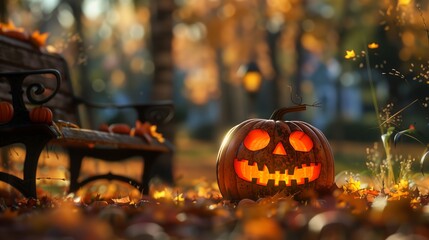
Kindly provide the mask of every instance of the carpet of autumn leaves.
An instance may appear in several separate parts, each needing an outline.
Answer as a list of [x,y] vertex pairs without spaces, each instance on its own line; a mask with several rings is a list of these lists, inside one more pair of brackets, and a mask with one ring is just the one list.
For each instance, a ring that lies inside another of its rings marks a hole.
[[183,187],[153,186],[150,195],[117,197],[88,194],[83,196],[71,195],[60,197],[43,196],[38,199],[27,199],[4,192],[0,200],[0,235],[2,239],[425,239],[429,238],[429,195],[423,195],[416,189],[410,189],[405,185],[398,184],[394,190],[388,192],[357,188],[358,182],[351,180],[340,188],[336,187],[327,194],[321,195],[311,191],[301,194],[301,200],[280,194],[255,201],[248,199],[235,202],[223,200],[215,185],[203,181],[198,185]]

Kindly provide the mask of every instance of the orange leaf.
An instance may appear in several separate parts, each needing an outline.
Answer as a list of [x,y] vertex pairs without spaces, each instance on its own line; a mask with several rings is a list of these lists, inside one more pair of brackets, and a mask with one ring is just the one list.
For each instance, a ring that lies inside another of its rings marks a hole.
[[2,23],[0,24],[0,28],[4,31],[11,31],[24,32],[24,29],[22,28],[17,28],[12,21],[9,20],[8,23]]
[[39,47],[44,46],[49,35],[49,33],[41,33],[37,30],[33,32],[30,37],[31,41],[37,46]]
[[160,142],[163,143],[165,140],[161,133],[158,133],[157,131],[157,127],[156,125],[152,125],[150,129],[151,136],[155,138]]
[[130,196],[127,196],[125,197],[113,199],[112,200],[114,203],[119,204],[129,204],[131,201],[129,197]]
[[[142,123],[141,121],[137,120],[135,125],[135,129],[133,133],[136,136],[144,136],[145,138],[149,137],[146,135],[149,135],[156,139],[160,142],[163,143],[165,140],[162,135],[162,134],[157,132],[157,126],[155,125],[153,125],[148,122],[146,122]],[[150,139],[145,139],[149,142],[151,142]]]
[[2,23],[0,29],[1,30],[0,33],[6,36],[17,39],[23,41],[24,41],[28,40],[28,35],[25,33],[23,28],[16,28],[12,21],[7,22],[9,23]]

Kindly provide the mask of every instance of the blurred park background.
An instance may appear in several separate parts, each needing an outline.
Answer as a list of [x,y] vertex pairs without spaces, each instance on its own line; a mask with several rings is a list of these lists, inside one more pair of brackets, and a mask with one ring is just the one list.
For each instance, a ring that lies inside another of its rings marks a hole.
[[[175,179],[204,179],[215,182],[216,155],[223,136],[229,128],[251,117],[268,118],[276,108],[303,103],[310,104],[319,103],[320,107],[311,107],[305,112],[290,115],[287,119],[307,121],[322,130],[331,142],[336,158],[336,172],[349,169],[358,172],[365,170],[366,149],[381,141],[377,113],[394,124],[397,130],[407,129],[411,123],[424,135],[429,135],[429,61],[429,29],[429,2],[413,0],[265,0],[1,0],[0,5],[0,17],[2,22],[12,21],[16,26],[32,31],[48,32],[47,49],[64,54],[69,64],[76,94],[94,102],[141,103],[157,100],[174,100],[175,116],[171,123],[160,127],[160,131],[174,144],[176,152],[173,158],[174,174]],[[127,112],[106,111],[88,113],[85,124],[94,128],[103,123],[123,123],[134,124],[135,116]],[[421,154],[425,147],[411,141],[397,147],[406,154]],[[245,66],[251,66],[259,76],[252,76],[253,88],[246,88]],[[374,107],[373,93],[378,101]],[[370,79],[375,86],[372,92]]]

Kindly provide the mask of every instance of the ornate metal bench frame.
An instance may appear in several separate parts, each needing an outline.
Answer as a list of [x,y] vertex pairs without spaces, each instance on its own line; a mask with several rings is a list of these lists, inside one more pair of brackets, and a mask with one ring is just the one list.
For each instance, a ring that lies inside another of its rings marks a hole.
[[[54,101],[59,90],[64,76],[68,77],[67,66],[62,66],[65,72],[61,72],[57,69],[51,68],[42,68],[36,63],[33,68],[28,69],[21,66],[16,66],[12,61],[8,63],[15,71],[1,68],[5,63],[0,55],[0,80],[6,81],[9,86],[10,99],[1,99],[5,94],[6,89],[0,89],[4,94],[0,96],[0,100],[11,101],[14,109],[14,114],[11,121],[0,125],[0,147],[20,143],[25,146],[26,153],[24,161],[23,178],[4,172],[0,172],[0,181],[8,183],[21,192],[24,196],[36,198],[36,173],[40,155],[47,144],[55,144],[63,147],[68,151],[69,159],[70,183],[69,192],[74,192],[86,184],[99,179],[117,180],[128,183],[137,188],[145,195],[149,190],[150,172],[158,157],[163,154],[172,154],[173,146],[168,142],[159,142],[155,137],[150,139],[122,134],[111,133],[88,129],[84,129],[68,126],[59,127],[55,124],[34,123],[30,121],[28,106],[45,104]],[[142,157],[144,167],[141,179],[137,180],[132,179],[125,175],[118,175],[110,173],[89,177],[79,181],[82,162],[85,157],[91,157],[106,161],[120,161],[135,156]],[[111,104],[94,104],[72,95],[68,98],[73,106],[81,104],[94,108],[134,108],[138,114],[138,118],[141,122],[164,123],[170,121],[173,115],[173,104],[169,101],[156,102],[147,104],[125,105],[118,106]],[[46,88],[42,82],[33,82],[29,84],[24,84],[29,76],[41,76],[50,75],[50,86],[53,82],[55,87]],[[50,58],[50,54],[39,52],[25,46],[21,49],[35,55],[39,54]],[[21,48],[22,43],[18,43],[17,49]],[[66,62],[60,57],[62,64]],[[2,43],[0,35],[0,49]],[[58,58],[60,56],[56,55],[52,57]],[[15,46],[12,40],[12,48]],[[7,39],[6,44],[11,42]],[[25,59],[21,61],[29,61]]]

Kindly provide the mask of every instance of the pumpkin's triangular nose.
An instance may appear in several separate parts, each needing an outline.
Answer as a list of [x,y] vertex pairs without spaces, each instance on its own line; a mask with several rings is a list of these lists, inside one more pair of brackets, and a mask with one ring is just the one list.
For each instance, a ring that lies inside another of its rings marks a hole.
[[276,146],[273,152],[273,154],[280,155],[286,155],[286,152],[284,147],[282,143],[280,141]]

